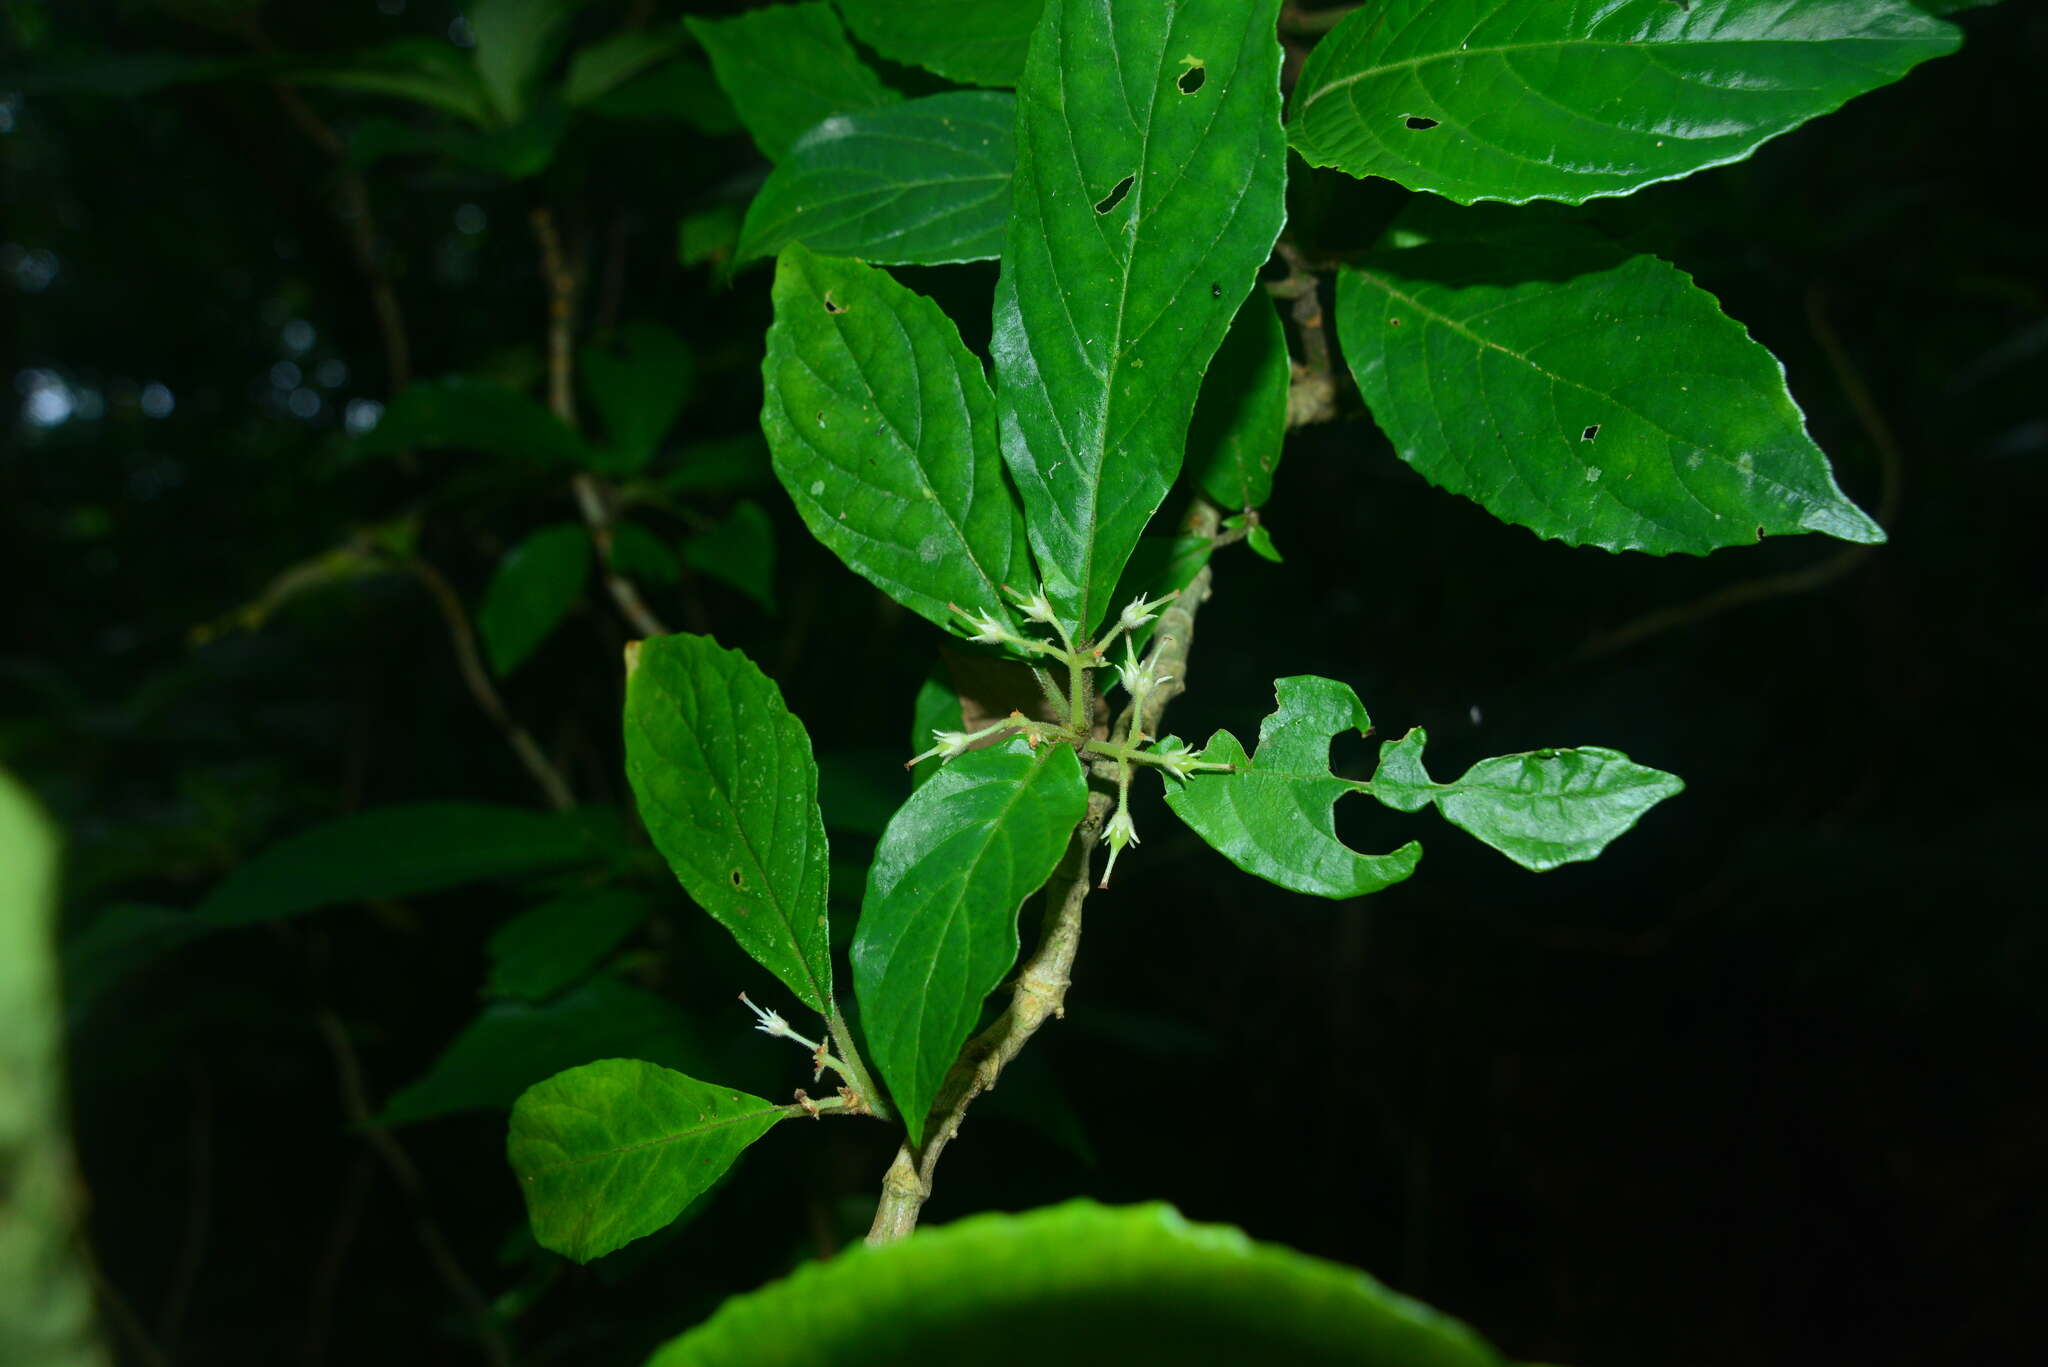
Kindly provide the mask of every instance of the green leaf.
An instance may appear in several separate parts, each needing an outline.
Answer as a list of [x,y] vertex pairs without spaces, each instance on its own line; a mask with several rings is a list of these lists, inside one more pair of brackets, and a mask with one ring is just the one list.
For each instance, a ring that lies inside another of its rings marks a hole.
[[686,215],[677,222],[677,258],[685,266],[724,262],[735,250],[741,223],[740,215],[733,205],[719,204],[705,210]]
[[762,422],[778,476],[813,534],[852,568],[905,606],[950,631],[964,628],[947,603],[992,613],[1022,634],[1000,585],[1022,588],[1034,581],[1021,516],[1003,478],[992,398],[980,362],[963,345],[953,324],[932,301],[907,289],[875,267],[817,255],[793,242],[779,256],[774,287],[775,321],[768,335]]
[[544,813],[516,807],[474,803],[425,802],[375,808],[320,824],[279,842],[236,868],[201,903],[195,913],[218,925],[244,925],[284,919],[332,905],[429,893],[487,879],[591,863],[601,853],[587,813]]
[[741,262],[772,255],[789,242],[800,241],[817,252],[857,258],[876,264],[943,264],[999,257],[1008,211],[1014,156],[1015,98],[1007,94],[960,91],[829,118],[796,140],[749,207],[736,253]]
[[[935,663],[921,684],[914,700],[910,747],[906,754],[919,754],[932,747],[936,731],[960,731],[965,729],[963,700],[943,663]],[[910,769],[912,789],[920,788],[931,778],[942,771],[943,766],[927,762]]]
[[851,953],[855,991],[873,1057],[907,1124],[913,1144],[922,1142],[924,1119],[943,1080],[977,1021],[983,1000],[1011,969],[1019,951],[1017,916],[1021,903],[1051,876],[1087,806],[1087,787],[1075,751],[1057,743],[1033,747],[1018,737],[999,746],[966,752],[914,792],[891,820],[876,849]]
[[475,44],[472,56],[479,76],[500,118],[508,124],[519,122],[526,113],[536,89],[559,50],[568,21],[584,0],[467,0],[466,13]]
[[626,577],[666,585],[676,583],[681,574],[681,562],[665,540],[642,524],[628,520],[614,524],[610,558],[610,567]]
[[194,941],[220,931],[221,926],[186,909],[135,903],[109,906],[61,946],[63,998],[67,1015],[73,1022],[84,1019],[103,995],[156,959]]
[[295,60],[281,75],[293,84],[328,87],[402,99],[442,110],[481,128],[494,122],[490,97],[469,54],[440,39],[420,37],[395,40],[377,47],[334,57]]
[[785,1108],[642,1061],[610,1059],[563,1072],[529,1089],[513,1108],[507,1155],[523,1190],[535,1238],[540,1244],[578,1262],[587,1262],[666,1226],[725,1172],[744,1150],[786,1115]]
[[1576,225],[1526,221],[1510,210],[1418,214],[1418,231],[1389,234],[1417,245],[1378,249],[1338,274],[1338,336],[1362,395],[1397,453],[1429,480],[1547,538],[1617,550],[1700,553],[1770,535],[1814,530],[1855,542],[1882,542],[1885,533],[1842,494],[1785,386],[1783,367],[1680,270],[1650,255],[1631,255]]
[[353,168],[364,171],[393,156],[431,156],[516,181],[535,176],[549,165],[567,128],[567,111],[557,100],[544,99],[519,123],[483,130],[427,126],[414,122],[375,116],[356,121],[349,134],[348,161]]
[[881,106],[901,99],[858,57],[830,5],[816,2],[763,7],[726,20],[685,19],[685,23],[709,56],[718,81],[761,152],[771,161],[780,161],[800,134],[829,117]]
[[707,66],[691,57],[679,57],[663,62],[601,96],[585,107],[588,112],[605,118],[641,122],[682,122],[711,137],[738,131],[740,125],[736,113]]
[[[1139,597],[1155,599],[1186,589],[1214,552],[1214,540],[1204,536],[1147,536],[1142,537],[1126,564],[1121,581],[1110,602],[1123,605]],[[1134,646],[1142,649],[1156,632],[1160,619],[1156,616],[1141,627],[1126,634]]]
[[1293,891],[1333,898],[1365,896],[1408,878],[1421,856],[1420,846],[1412,841],[1386,856],[1362,856],[1342,844],[1334,832],[1334,802],[1360,786],[1331,774],[1329,755],[1331,737],[1346,729],[1365,735],[1371,721],[1353,689],[1340,682],[1315,676],[1296,676],[1275,681],[1277,709],[1262,722],[1257,756],[1248,758],[1239,742],[1227,731],[1217,731],[1203,752],[1202,759],[1235,765],[1235,773],[1196,773],[1183,786],[1167,791],[1166,803],[1209,844],[1243,870]]
[[1272,563],[1283,563],[1283,559],[1273,541],[1269,531],[1263,524],[1253,524],[1247,534],[1247,545],[1256,554]]
[[588,534],[580,525],[564,523],[538,529],[507,553],[487,589],[477,617],[477,627],[493,669],[501,678],[514,670],[550,635],[580,598],[588,580],[592,559]]
[[650,836],[692,898],[731,931],[740,946],[821,1015],[829,1011],[831,977],[826,918],[827,843],[817,800],[817,771],[807,733],[785,707],[779,689],[740,652],[723,649],[709,637],[680,634],[653,638],[629,646],[625,716],[626,770]]
[[1294,89],[1290,140],[1310,164],[1389,179],[1463,202],[1549,198],[1576,204],[1740,160],[1762,143],[1903,75],[1918,63],[1956,49],[1960,33],[1901,0],[1730,0],[1682,5],[1672,0],[1630,0],[1594,5],[1531,5],[1514,0],[1387,0],[1357,10],[1315,47]]
[[659,1065],[690,1066],[702,1052],[691,1023],[673,1002],[603,974],[544,1004],[505,1000],[485,1006],[421,1077],[396,1091],[371,1125],[390,1128],[463,1112],[509,1109],[526,1089],[563,1070],[617,1055],[639,1057]]
[[1283,220],[1285,152],[1278,116],[1276,0],[1193,0],[1177,6],[1108,6],[1048,0],[1020,88],[1016,180],[996,299],[993,341],[1003,453],[1021,493],[1032,548],[1054,605],[1077,635],[1088,635],[1104,614],[1126,559],[1178,473],[1201,376],[1271,249]]
[[774,577],[776,547],[773,524],[765,510],[751,499],[740,500],[725,520],[683,542],[682,559],[693,568],[749,594],[766,612],[775,612]]
[[894,61],[920,66],[957,83],[1000,87],[1015,86],[1024,71],[1028,45],[1046,0],[840,0],[839,7],[848,25],[865,44]]
[[644,923],[650,907],[646,897],[631,889],[609,888],[582,891],[559,897],[532,908],[502,925],[486,945],[491,965],[484,992],[488,996],[538,1002],[555,995],[585,975]]
[[1214,502],[1227,510],[1242,511],[1260,506],[1269,498],[1287,427],[1287,410],[1292,368],[1278,313],[1264,291],[1254,291],[1245,301],[1205,375],[1191,425],[1187,450],[1188,474]]
[[803,1265],[783,1280],[726,1301],[709,1320],[658,1350],[647,1367],[880,1367],[914,1363],[970,1362],[979,1367],[1112,1367],[1164,1363],[1193,1367],[1270,1363],[1301,1367],[1501,1367],[1502,1361],[1466,1327],[1350,1269],[1249,1238],[1230,1227],[1192,1224],[1164,1204],[1111,1207],[1076,1201],[1019,1215],[982,1214],[918,1232],[908,1240]]
[[492,381],[454,376],[413,384],[391,402],[373,430],[357,440],[356,449],[363,454],[391,454],[420,449],[466,448],[505,458],[528,460],[544,466],[575,469],[593,465],[593,455],[583,441],[546,407],[521,392]]
[[695,370],[689,345],[670,328],[652,321],[636,321],[618,329],[616,352],[592,346],[583,348],[580,359],[583,378],[611,440],[604,466],[608,474],[635,474],[648,464],[691,396]]
[[688,33],[679,23],[667,27],[624,30],[578,49],[571,60],[563,95],[568,105],[577,109],[595,102],[647,70],[672,57],[688,40]]
[[1684,790],[1676,775],[1632,763],[1625,754],[1606,748],[1548,749],[1483,760],[1453,783],[1436,784],[1421,764],[1427,734],[1418,727],[1399,740],[1382,744],[1376,776],[1361,787],[1385,804],[1410,813],[1434,802],[1444,817],[1524,867],[1541,873],[1569,862],[1593,859],[1655,804]]

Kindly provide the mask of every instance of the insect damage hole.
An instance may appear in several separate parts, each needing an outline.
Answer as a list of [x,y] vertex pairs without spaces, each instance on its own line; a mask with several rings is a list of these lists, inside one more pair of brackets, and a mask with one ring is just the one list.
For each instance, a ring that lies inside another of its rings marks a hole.
[[1582,430],[1581,441],[1590,442],[1596,440],[1601,429],[1601,425],[1596,423],[1587,426]]
[[1135,176],[1131,175],[1124,178],[1100,201],[1093,208],[1098,215],[1106,214],[1115,208],[1125,197],[1134,183]]
[[744,884],[741,870],[736,868],[731,871],[730,876],[731,885],[735,888],[743,888]]
[[1188,68],[1179,77],[1176,82],[1177,89],[1184,95],[1190,95],[1200,90],[1206,81],[1205,63],[1202,59],[1191,57],[1182,58],[1182,63]]
[[1440,125],[1438,120],[1424,116],[1412,115],[1404,117],[1404,124],[1407,129],[1419,131],[1431,129]]
[[837,315],[847,311],[845,307],[839,304],[833,299],[829,290],[823,294],[823,305],[825,313]]

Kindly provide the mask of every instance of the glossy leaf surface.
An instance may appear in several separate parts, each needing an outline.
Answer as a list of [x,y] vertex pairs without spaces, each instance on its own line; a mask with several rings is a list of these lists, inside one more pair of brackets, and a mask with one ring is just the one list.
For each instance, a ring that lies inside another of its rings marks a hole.
[[524,1090],[562,1070],[619,1055],[677,1067],[691,1065],[702,1052],[689,1019],[667,999],[602,974],[545,1004],[503,1000],[486,1005],[457,1035],[423,1075],[394,1092],[373,1123],[384,1126],[407,1125],[461,1112],[510,1108]]
[[645,921],[650,905],[642,894],[626,888],[598,888],[564,895],[532,908],[505,923],[491,937],[486,947],[491,966],[484,990],[487,996],[539,1001],[552,997],[591,970]]
[[826,918],[827,844],[817,800],[817,771],[807,733],[784,704],[779,688],[740,652],[721,648],[710,637],[680,634],[653,638],[629,647],[625,715],[626,771],[650,836],[692,898],[730,930],[743,949],[822,1015],[832,994]]
[[774,254],[790,241],[800,241],[815,251],[882,264],[939,264],[992,259],[1000,254],[1007,217],[1014,158],[1015,98],[1006,93],[964,92],[937,95],[830,118],[800,136],[750,204],[735,253],[741,262]]
[[688,401],[694,382],[694,364],[689,348],[680,336],[664,325],[642,320],[620,327],[616,350],[586,346],[579,357],[581,373],[610,439],[603,466],[611,473],[626,474],[644,469]]
[[502,676],[512,672],[551,634],[580,598],[589,576],[592,554],[588,533],[579,524],[563,523],[536,530],[507,553],[488,587],[477,617],[477,628],[494,672]]
[[1015,85],[1023,72],[1030,38],[1046,0],[840,0],[839,7],[852,31],[869,47],[895,61],[925,68],[958,83],[1000,87]]
[[779,161],[801,134],[826,118],[891,103],[902,97],[886,87],[855,52],[830,4],[815,0],[811,3],[770,5],[723,20],[686,19],[690,33],[703,45],[718,80],[759,149],[770,161]]
[[1076,754],[1069,746],[1046,744],[1034,749],[1019,737],[1000,746],[965,752],[916,790],[892,818],[877,847],[850,958],[869,1049],[915,1141],[921,1142],[925,1117],[947,1072],[976,1022],[983,1000],[1010,970],[1020,949],[1016,918],[1021,903],[1050,877],[1087,806],[1086,786]]
[[766,511],[750,498],[739,501],[725,519],[682,543],[682,560],[696,570],[742,591],[769,613],[775,612],[775,576],[776,548],[774,527]]
[[1569,223],[1519,227],[1515,210],[1419,214],[1412,246],[1378,249],[1338,274],[1337,332],[1362,396],[1401,457],[1434,483],[1544,537],[1613,550],[1702,553],[1769,535],[1816,531],[1857,542],[1881,542],[1884,532],[1841,493],[1786,386],[1782,366],[1682,272],[1653,256],[1632,255]]
[[1019,96],[1017,167],[992,336],[1004,455],[1022,496],[1033,550],[1055,608],[1083,635],[1100,622],[1127,557],[1178,473],[1200,378],[1275,241],[1283,218],[1284,146],[1278,119],[1276,0],[1193,0],[1177,6],[1050,1],[1035,36]]
[[909,1240],[802,1266],[789,1278],[727,1301],[708,1321],[657,1351],[647,1367],[792,1367],[825,1361],[841,1367],[957,1362],[986,1367],[1129,1367],[1133,1364],[1286,1364],[1297,1367],[1498,1367],[1502,1361],[1471,1330],[1349,1268],[1250,1239],[1232,1227],[1192,1224],[1164,1204],[1111,1207],[1076,1201],[1019,1215],[982,1214],[919,1232]]
[[388,454],[418,449],[463,448],[507,458],[527,460],[543,466],[576,469],[592,463],[589,448],[546,407],[525,394],[493,381],[454,376],[415,383],[391,401],[375,427],[356,442],[356,449],[363,454]]
[[1526,868],[1541,872],[1569,862],[1594,859],[1656,803],[1683,790],[1683,782],[1671,774],[1634,763],[1618,751],[1597,747],[1537,751],[1482,760],[1453,783],[1435,784],[1421,764],[1426,733],[1418,727],[1398,741],[1383,743],[1377,772],[1363,789],[1391,807],[1412,812],[1434,802],[1445,818]]
[[903,605],[946,629],[960,630],[962,620],[946,606],[988,611],[1018,626],[1000,586],[1033,582],[1021,514],[1003,479],[993,401],[982,368],[938,306],[873,267],[816,255],[794,243],[780,254],[774,289],[775,321],[767,342],[763,420],[777,475],[814,535],[855,570]]
[[1311,675],[1276,680],[1277,709],[1262,722],[1257,754],[1248,758],[1239,742],[1227,731],[1217,731],[1201,755],[1206,760],[1236,765],[1234,773],[1199,773],[1166,795],[1167,804],[1210,845],[1243,870],[1293,891],[1334,898],[1362,896],[1407,879],[1421,857],[1421,847],[1412,841],[1386,856],[1361,855],[1342,844],[1334,830],[1334,803],[1359,785],[1335,776],[1330,769],[1330,740],[1341,731],[1368,732],[1371,721],[1352,688],[1340,682]]
[[537,1242],[578,1262],[587,1262],[664,1227],[713,1184],[749,1145],[785,1116],[783,1108],[753,1096],[712,1085],[642,1060],[608,1059],[559,1073],[524,1092],[513,1108],[507,1155],[520,1183]]
[[1188,474],[1210,499],[1228,511],[1258,508],[1269,498],[1287,427],[1287,405],[1292,372],[1285,338],[1274,303],[1261,290],[1248,295],[1204,378],[1191,426],[1187,450]]
[[1576,204],[1746,158],[1760,144],[1957,47],[1958,32],[1902,0],[1594,0],[1391,0],[1361,8],[1318,43],[1305,64],[1290,107],[1290,140],[1310,164],[1389,179],[1464,202],[1548,198]]

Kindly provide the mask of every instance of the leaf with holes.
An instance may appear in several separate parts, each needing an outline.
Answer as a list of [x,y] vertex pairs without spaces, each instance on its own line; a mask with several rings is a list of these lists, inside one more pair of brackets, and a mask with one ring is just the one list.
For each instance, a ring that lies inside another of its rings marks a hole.
[[1528,4],[1518,0],[1390,0],[1360,8],[1316,45],[1293,92],[1290,141],[1309,163],[1387,179],[1462,201],[1552,199],[1580,203],[1747,158],[1762,143],[1957,48],[1960,33],[1905,0],[1626,0],[1597,4]]
[[710,637],[680,634],[648,639],[629,646],[625,717],[626,769],[649,835],[691,897],[731,931],[740,946],[821,1015],[829,1011],[831,976],[826,917],[827,843],[817,799],[817,771],[807,733],[785,706],[778,688],[740,652],[721,648]]
[[771,161],[780,161],[800,135],[828,117],[889,104],[900,99],[856,54],[830,4],[819,2],[768,6],[722,20],[685,19],[688,29],[709,55],[716,77],[760,151]]
[[1275,681],[1277,709],[1262,722],[1257,756],[1249,758],[1231,732],[1217,731],[1202,754],[1204,760],[1234,765],[1234,773],[1198,773],[1177,789],[1170,787],[1165,800],[1186,824],[1239,868],[1290,890],[1334,899],[1375,893],[1410,876],[1421,856],[1420,846],[1412,841],[1386,856],[1361,855],[1342,844],[1334,830],[1335,801],[1360,786],[1330,772],[1330,739],[1343,730],[1366,734],[1371,721],[1353,689],[1340,682],[1315,676],[1296,676]]
[[1053,602],[1068,626],[1084,636],[1101,620],[1127,557],[1179,471],[1189,419],[1205,369],[1272,247],[1282,222],[1285,152],[1278,116],[1276,0],[1193,0],[1177,6],[1084,4],[1079,0],[1048,0],[1019,90],[1017,169],[995,309],[993,342],[1003,453],[1023,498],[1031,544]]
[[794,243],[780,254],[774,288],[775,321],[768,334],[763,422],[778,476],[813,534],[855,570],[902,604],[944,628],[960,630],[963,622],[947,605],[990,612],[1022,632],[1000,585],[1024,587],[1033,581],[1021,514],[1003,479],[992,398],[982,368],[939,307],[871,266],[819,256]]
[[581,596],[588,579],[592,558],[588,533],[577,524],[562,523],[537,530],[507,553],[488,587],[477,617],[477,627],[494,672],[502,676],[512,673],[556,629]]
[[1540,873],[1569,862],[1594,859],[1655,804],[1684,790],[1682,781],[1672,774],[1633,763],[1624,753],[1598,747],[1537,751],[1483,760],[1451,784],[1435,783],[1421,764],[1426,733],[1417,727],[1398,741],[1383,743],[1375,778],[1360,787],[1387,805],[1409,813],[1433,802],[1445,818],[1524,867]]
[[1045,0],[840,0],[839,7],[848,25],[865,44],[894,61],[919,66],[958,83],[1002,87],[1015,85],[1022,74],[1031,37]]
[[717,1181],[745,1149],[787,1115],[786,1109],[757,1097],[709,1084],[648,1062],[613,1058],[564,1071],[528,1089],[513,1105],[507,1155],[520,1184],[535,1238],[541,1245],[582,1264],[665,1227]]
[[851,952],[855,989],[872,1054],[916,1144],[922,1142],[926,1113],[977,1020],[983,1001],[1015,963],[1019,948],[1017,917],[1020,904],[1050,877],[1087,807],[1086,784],[1073,748],[1060,744],[1032,747],[1019,737],[993,748],[970,751],[949,762],[899,809],[878,843]]
[[1841,493],[1786,386],[1782,366],[1681,271],[1653,256],[1629,254],[1573,224],[1527,223],[1516,210],[1444,210],[1399,220],[1385,245],[1338,274],[1338,335],[1365,402],[1401,457],[1431,481],[1547,538],[1617,550],[1702,553],[1769,535],[1816,531],[1854,542],[1881,543],[1885,533]]
[[1212,500],[1227,510],[1240,511],[1259,507],[1269,498],[1287,427],[1287,410],[1292,371],[1285,338],[1273,301],[1257,290],[1242,305],[1204,380],[1193,418],[1187,448],[1188,474]]
[[999,256],[1008,212],[1014,153],[1015,98],[1003,93],[959,91],[829,118],[798,138],[750,205],[735,254],[741,262],[776,253],[786,242],[800,241],[815,251],[883,264],[942,264],[991,259]]

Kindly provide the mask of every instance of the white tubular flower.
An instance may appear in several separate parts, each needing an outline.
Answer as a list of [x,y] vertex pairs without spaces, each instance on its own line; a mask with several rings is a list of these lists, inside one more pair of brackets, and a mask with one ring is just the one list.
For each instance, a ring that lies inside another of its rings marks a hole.
[[1108,888],[1115,862],[1125,846],[1140,843],[1126,803],[1120,805],[1105,829],[1105,837],[1111,851],[1101,879],[1097,886],[1099,890]]
[[1119,629],[1126,632],[1135,631],[1153,619],[1160,608],[1177,596],[1177,591],[1172,591],[1157,599],[1148,601],[1141,594],[1123,609],[1118,620]]
[[1041,585],[1028,595],[1006,585],[1005,589],[1016,602],[1021,612],[1029,620],[1048,625],[1054,623],[1054,613]]
[[757,1018],[757,1023],[754,1028],[773,1037],[787,1038],[815,1051],[819,1046],[793,1031],[786,1020],[775,1011],[763,1009],[752,1003],[745,993],[740,993],[740,999]]
[[1199,758],[1178,736],[1168,736],[1159,741],[1148,753],[1159,758],[1159,768],[1179,780],[1186,780],[1194,771]]

